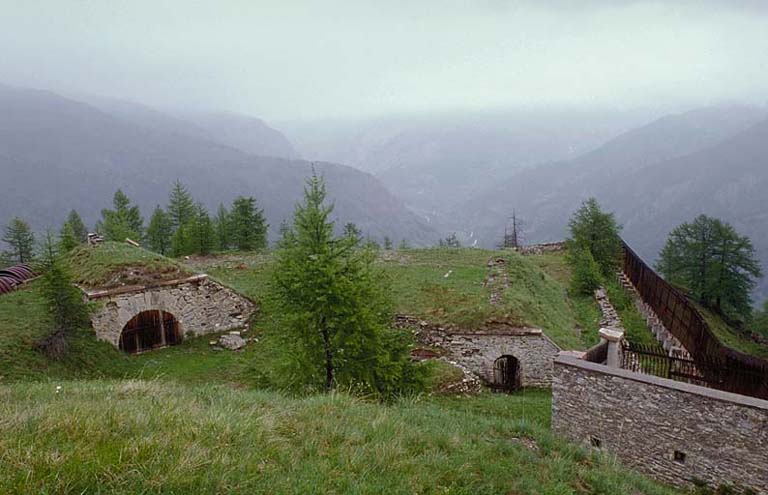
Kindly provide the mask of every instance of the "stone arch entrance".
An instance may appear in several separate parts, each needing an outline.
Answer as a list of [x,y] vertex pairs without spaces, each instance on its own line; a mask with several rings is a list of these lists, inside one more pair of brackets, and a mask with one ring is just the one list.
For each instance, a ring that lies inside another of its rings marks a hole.
[[520,388],[520,364],[517,358],[511,355],[504,355],[495,360],[494,364],[492,388],[496,391],[503,392],[510,392]]
[[180,343],[182,339],[179,323],[172,313],[160,310],[147,310],[139,313],[126,323],[120,335],[119,342],[119,348],[125,352],[133,354]]

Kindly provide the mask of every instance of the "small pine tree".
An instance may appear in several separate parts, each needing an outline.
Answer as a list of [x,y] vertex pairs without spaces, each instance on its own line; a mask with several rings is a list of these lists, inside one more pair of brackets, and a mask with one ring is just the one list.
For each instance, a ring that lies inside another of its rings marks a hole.
[[589,249],[577,248],[568,252],[568,261],[572,268],[571,290],[577,294],[591,295],[602,285],[602,273],[600,267],[594,259]]
[[589,250],[594,260],[599,266],[604,276],[613,277],[619,267],[622,254],[622,246],[619,234],[621,228],[616,221],[614,215],[603,211],[595,198],[590,198],[574,213],[569,222],[571,237],[567,242],[569,247],[573,252],[582,249]]
[[296,207],[293,224],[281,241],[277,255],[277,267],[274,271],[272,292],[279,310],[280,326],[292,335],[299,354],[307,357],[299,362],[309,383],[320,385],[327,391],[339,385],[386,397],[423,387],[423,369],[410,361],[408,337],[391,329],[392,307],[390,295],[375,264],[375,254],[369,250],[356,249],[358,242],[351,234],[335,238],[333,234],[333,223],[329,219],[333,207],[325,205],[326,190],[323,180],[314,175],[308,180],[303,204]]
[[118,188],[113,198],[113,210],[107,209],[102,210],[102,219],[99,225],[99,229],[107,240],[118,241],[122,241],[128,238],[138,241],[142,240],[143,228],[143,220],[138,206],[132,206],[129,198]]
[[189,246],[189,250],[195,254],[204,255],[210,254],[215,247],[216,239],[216,234],[211,220],[207,210],[201,203],[196,204],[196,215],[190,224]]
[[398,247],[398,250],[406,250],[410,249],[410,246],[407,240],[406,239],[402,239]]
[[356,239],[358,244],[362,241],[363,236],[362,235],[362,231],[358,228],[356,224],[352,222],[349,222],[345,224],[343,232],[345,236],[347,236]]
[[75,238],[79,243],[83,243],[87,242],[87,238],[88,230],[85,225],[82,219],[76,210],[72,209],[67,218],[66,223],[70,225],[73,234]]
[[391,240],[388,236],[385,236],[384,239],[384,249],[387,250],[392,250],[393,248],[393,244]]
[[171,239],[171,251],[172,256],[177,257],[188,255],[193,252],[191,238],[192,225],[190,221],[176,229]]
[[73,279],[57,250],[53,236],[49,231],[43,243],[41,264],[42,272],[41,293],[48,306],[53,324],[53,329],[49,336],[38,343],[38,348],[52,359],[59,359],[65,355],[68,346],[67,339],[75,330],[89,326],[89,311],[82,294],[73,284]]
[[58,246],[59,251],[63,253],[67,253],[76,247],[81,244],[81,243],[76,236],[72,224],[68,221],[63,224],[60,232]]
[[195,204],[191,195],[183,184],[178,180],[176,180],[170,193],[169,202],[167,209],[167,213],[170,217],[171,225],[174,231],[192,220],[195,215]]
[[15,263],[29,263],[33,258],[35,241],[34,236],[28,224],[23,220],[15,216],[5,228],[4,235],[2,239],[11,249],[5,252],[5,257]]
[[214,223],[214,228],[216,235],[216,249],[220,251],[225,251],[231,248],[231,244],[230,233],[231,229],[230,222],[230,215],[223,203],[220,203]]
[[263,249],[267,246],[267,224],[262,210],[257,208],[255,198],[251,197],[244,197],[240,196],[234,200],[230,214],[230,223],[232,243],[235,248],[240,251],[253,251]]
[[164,255],[169,254],[171,250],[172,226],[170,218],[164,210],[158,205],[155,209],[150,219],[149,225],[147,229],[146,240],[149,248],[158,253]]

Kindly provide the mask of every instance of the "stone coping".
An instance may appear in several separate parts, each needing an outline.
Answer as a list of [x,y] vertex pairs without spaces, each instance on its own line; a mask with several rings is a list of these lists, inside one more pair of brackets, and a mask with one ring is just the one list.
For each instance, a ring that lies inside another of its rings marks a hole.
[[110,289],[95,290],[89,291],[80,287],[89,299],[97,299],[105,297],[149,290],[157,288],[176,286],[188,283],[193,283],[202,281],[207,279],[209,275],[203,274],[197,274],[189,277],[159,282],[155,284],[145,285],[136,285],[126,286]]
[[768,412],[768,401],[752,397],[700,386],[687,383],[634,372],[627,370],[582,360],[566,352],[560,352],[553,363],[562,365],[574,367],[593,372],[657,386],[668,389],[700,396],[707,398],[754,408]]

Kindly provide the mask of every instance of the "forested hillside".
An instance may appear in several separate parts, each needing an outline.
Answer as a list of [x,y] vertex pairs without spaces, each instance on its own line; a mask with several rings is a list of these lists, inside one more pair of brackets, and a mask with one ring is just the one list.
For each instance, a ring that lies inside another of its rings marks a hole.
[[[70,209],[78,209],[89,226],[94,224],[101,209],[108,206],[116,189],[121,188],[138,204],[146,218],[157,204],[165,204],[170,187],[177,178],[185,183],[195,198],[214,210],[219,202],[230,203],[237,195],[254,196],[265,211],[272,233],[276,233],[280,223],[292,213],[294,204],[301,195],[305,178],[311,174],[311,163],[248,154],[231,146],[173,131],[175,127],[190,130],[190,125],[155,115],[154,125],[137,125],[135,120],[147,121],[145,113],[131,121],[103,112],[91,106],[44,91],[0,87],[0,166],[6,186],[0,200],[0,218],[10,219],[14,215],[27,219],[37,230],[59,226]],[[330,195],[336,203],[335,215],[341,225],[353,221],[364,233],[376,238],[408,239],[412,244],[431,244],[438,236],[428,225],[413,214],[373,176],[342,165],[318,163],[314,166],[327,180]]]

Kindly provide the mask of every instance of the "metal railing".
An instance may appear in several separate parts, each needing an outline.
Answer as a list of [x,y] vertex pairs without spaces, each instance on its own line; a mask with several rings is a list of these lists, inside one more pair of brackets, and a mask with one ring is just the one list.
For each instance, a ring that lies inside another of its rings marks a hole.
[[735,393],[763,398],[768,398],[768,391],[763,374],[749,367],[739,367],[729,366],[719,361],[695,360],[669,356],[661,346],[634,343],[625,341],[622,346],[622,368],[635,372]]
[[[623,272],[633,285],[644,302],[650,306],[670,333],[679,340],[692,357],[692,362],[696,364],[701,372],[707,375],[708,383],[729,383],[727,390],[763,398],[768,398],[768,361],[732,349],[722,344],[712,331],[706,320],[685,294],[668,283],[644,262],[627,244],[623,242],[624,257]],[[733,377],[723,376],[723,373],[732,373]],[[743,383],[745,379],[750,383]]]

